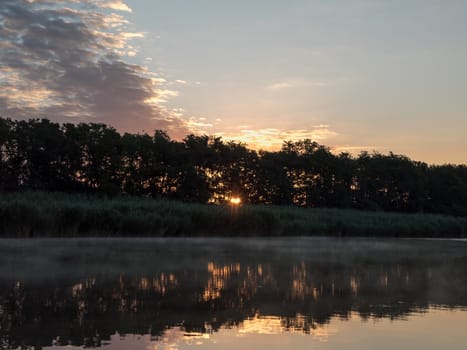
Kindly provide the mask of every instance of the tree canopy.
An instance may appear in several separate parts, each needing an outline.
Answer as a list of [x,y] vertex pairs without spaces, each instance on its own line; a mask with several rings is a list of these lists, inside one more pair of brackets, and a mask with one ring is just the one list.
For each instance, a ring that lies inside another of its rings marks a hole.
[[428,165],[401,155],[363,152],[356,157],[347,153],[335,154],[327,147],[310,140],[286,141],[279,151],[255,151],[240,143],[225,141],[218,137],[190,134],[180,141],[172,140],[165,131],[157,130],[152,134],[120,134],[112,127],[99,123],[59,124],[46,119],[15,120],[0,118],[0,192],[14,192],[32,190],[108,195],[130,195],[171,198],[185,201],[223,203],[235,196],[241,198],[242,202],[254,204],[294,205],[306,207],[337,207],[404,212],[431,212],[467,216],[467,165]]

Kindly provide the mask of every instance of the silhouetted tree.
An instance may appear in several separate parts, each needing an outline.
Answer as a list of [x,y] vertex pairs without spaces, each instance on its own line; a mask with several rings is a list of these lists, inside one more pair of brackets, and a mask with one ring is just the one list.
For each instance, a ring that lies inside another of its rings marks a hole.
[[244,203],[257,203],[311,207],[338,207],[405,212],[432,212],[467,216],[467,165],[430,166],[401,155],[363,152],[355,158],[347,153],[333,154],[329,148],[308,139],[292,142],[287,140],[279,151],[254,151],[239,143],[223,141],[220,137],[188,135],[181,141],[172,140],[165,131],[158,130],[151,136],[147,134],[119,134],[115,129],[104,124],[88,123],[73,124],[67,123],[61,125],[45,119],[15,120],[0,118],[0,191],[8,192],[29,190],[75,192],[108,195],[135,195],[181,199],[185,201],[224,203],[234,196],[239,196]]

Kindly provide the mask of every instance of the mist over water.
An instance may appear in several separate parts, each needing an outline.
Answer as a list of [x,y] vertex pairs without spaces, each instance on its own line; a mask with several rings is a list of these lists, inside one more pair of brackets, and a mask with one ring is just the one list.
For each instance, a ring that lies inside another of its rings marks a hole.
[[[449,345],[449,349],[461,349],[467,339],[460,327],[467,321],[467,242],[460,240],[388,240],[308,238],[287,239],[78,239],[0,240],[0,348],[58,348],[66,346],[148,349],[153,348],[215,347],[280,348],[287,346],[304,349],[314,342],[318,348],[338,348],[346,341],[347,347],[359,349],[412,344],[414,348]],[[375,343],[382,333],[394,335],[401,342],[381,344]],[[437,330],[421,336],[419,331],[431,328]]]

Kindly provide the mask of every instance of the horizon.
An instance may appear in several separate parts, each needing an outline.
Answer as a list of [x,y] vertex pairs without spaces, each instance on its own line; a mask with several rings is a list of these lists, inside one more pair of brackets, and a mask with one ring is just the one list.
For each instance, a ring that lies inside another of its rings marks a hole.
[[[191,136],[208,138],[208,143],[212,142],[216,139],[225,144],[231,143],[245,147],[248,151],[253,151],[260,157],[262,152],[272,153],[281,152],[288,143],[298,144],[302,142],[307,142],[316,143],[318,147],[322,147],[335,156],[345,155],[355,160],[364,155],[390,157],[405,158],[414,163],[422,163],[432,167],[452,166],[457,167],[467,167],[467,164],[459,163],[432,163],[417,159],[412,158],[408,155],[400,153],[396,153],[390,150],[386,152],[382,152],[375,149],[362,149],[357,152],[352,152],[324,144],[308,138],[291,140],[289,139],[278,140],[276,147],[268,148],[254,147],[240,140],[228,139],[220,135],[193,133],[187,134],[182,137],[174,138],[165,130],[161,129],[156,129],[152,132],[143,131],[133,133],[126,131],[121,131],[109,124],[96,122],[95,124],[102,125],[109,129],[114,130],[122,137],[126,134],[135,135],[146,135],[152,138],[159,133],[166,135],[170,142],[184,143],[187,138]],[[45,121],[54,123],[58,123],[59,128],[66,124],[46,118],[30,118],[22,120],[17,120],[9,118],[2,118],[0,115],[0,120],[21,121],[29,123],[34,121],[41,122]],[[70,123],[77,126],[80,124],[85,124],[89,125],[93,123],[92,121],[82,121],[78,123]]]
[[467,3],[460,1],[415,0],[399,2],[357,0],[349,1],[316,1],[294,0],[286,5],[279,1],[221,3],[211,0],[203,0],[195,3],[154,1],[88,0],[77,2],[69,0],[4,0],[0,5],[0,116],[14,119],[46,118],[58,122],[100,122],[114,127],[121,133],[151,132],[158,129],[165,130],[176,141],[189,134],[209,135],[246,144],[249,149],[278,150],[283,142],[310,139],[339,152],[348,152],[356,156],[361,151],[398,154],[430,164],[467,164],[467,98],[467,71],[465,67],[467,52]]

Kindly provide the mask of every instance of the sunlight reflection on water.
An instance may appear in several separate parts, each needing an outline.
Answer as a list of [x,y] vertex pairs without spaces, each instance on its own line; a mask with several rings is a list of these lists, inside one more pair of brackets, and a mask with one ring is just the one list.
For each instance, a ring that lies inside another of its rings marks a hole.
[[190,348],[255,349],[306,348],[329,349],[392,349],[399,348],[422,349],[464,349],[467,339],[464,328],[467,321],[467,242],[422,240],[381,240],[277,239],[240,241],[236,240],[81,240],[76,241],[50,240],[0,242],[0,348],[72,349],[99,347],[113,349],[186,349]]
[[[410,315],[406,320],[397,320],[379,319],[365,322],[357,314],[353,314],[347,319],[333,318],[329,324],[319,326],[309,334],[284,328],[279,317],[272,316],[256,317],[245,321],[237,327],[231,328],[223,327],[215,332],[205,333],[187,332],[181,327],[168,328],[163,336],[155,338],[147,335],[132,335],[122,336],[118,334],[113,335],[102,347],[112,349],[178,350],[195,348],[212,349],[282,349],[286,348],[299,349],[340,349],[344,347],[349,350],[374,349],[449,349],[465,349],[466,337],[464,328],[467,321],[467,313],[459,311],[433,309],[423,315],[419,314]],[[46,347],[46,349],[77,349],[80,347],[62,346]]]

